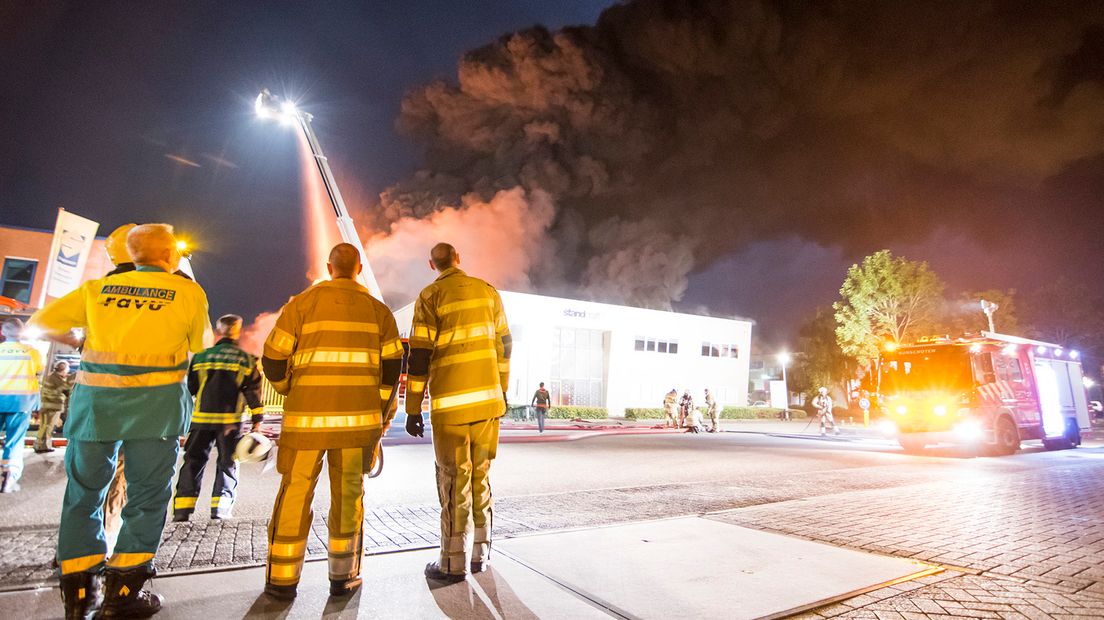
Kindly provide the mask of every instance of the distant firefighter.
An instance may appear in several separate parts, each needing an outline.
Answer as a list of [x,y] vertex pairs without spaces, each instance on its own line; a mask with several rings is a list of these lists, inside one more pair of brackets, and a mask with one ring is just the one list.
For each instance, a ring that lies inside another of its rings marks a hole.
[[816,410],[820,426],[820,436],[826,435],[826,427],[830,427],[833,431],[835,435],[839,435],[840,431],[834,420],[833,411],[833,401],[829,395],[827,387],[819,387],[818,394],[813,400],[813,406]]
[[678,400],[678,395],[676,389],[672,388],[664,397],[663,405],[665,417],[665,427],[675,428],[679,427]]
[[680,407],[679,416],[679,426],[682,427],[686,425],[686,421],[691,412],[694,408],[694,404],[693,399],[688,389],[684,391],[684,392],[680,400],[679,407]]
[[710,433],[715,433],[719,431],[719,408],[715,399],[709,389],[705,389],[704,392],[707,411],[711,424]]
[[52,437],[58,420],[66,409],[68,400],[72,387],[69,364],[65,361],[59,361],[54,364],[53,370],[43,379],[41,389],[41,403],[39,427],[35,449],[35,453],[46,453],[56,451],[52,446]]

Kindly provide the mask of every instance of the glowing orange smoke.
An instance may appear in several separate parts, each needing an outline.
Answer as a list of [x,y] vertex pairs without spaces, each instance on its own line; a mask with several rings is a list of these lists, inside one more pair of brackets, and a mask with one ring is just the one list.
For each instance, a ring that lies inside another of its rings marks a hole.
[[306,137],[303,132],[297,130],[301,168],[308,266],[307,277],[312,282],[329,277],[326,266],[330,249],[341,241],[333,209]]

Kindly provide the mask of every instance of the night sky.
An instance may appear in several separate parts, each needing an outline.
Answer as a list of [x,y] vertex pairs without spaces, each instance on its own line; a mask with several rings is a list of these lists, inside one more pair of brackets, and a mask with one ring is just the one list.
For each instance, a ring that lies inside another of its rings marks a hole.
[[1051,10],[1028,3],[946,3],[941,10],[900,3],[815,3],[635,2],[601,14],[609,2],[563,0],[556,2],[335,2],[319,3],[211,2],[165,3],[139,10],[131,3],[34,3],[34,8],[0,7],[0,129],[0,222],[50,229],[59,206],[99,221],[103,235],[124,222],[167,221],[199,245],[194,266],[215,314],[271,311],[307,284],[297,152],[292,133],[254,119],[250,103],[262,87],[295,99],[315,116],[315,126],[394,306],[432,276],[407,268],[437,237],[455,234],[471,271],[507,288],[755,318],[768,342],[782,344],[815,306],[831,304],[849,263],[883,247],[929,262],[953,289],[1034,288],[1059,274],[1099,284],[1104,224],[1104,2]]

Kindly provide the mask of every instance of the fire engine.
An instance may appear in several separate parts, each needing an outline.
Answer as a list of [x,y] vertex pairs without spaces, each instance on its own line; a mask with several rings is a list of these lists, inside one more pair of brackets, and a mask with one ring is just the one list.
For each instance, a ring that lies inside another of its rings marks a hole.
[[928,338],[907,346],[887,346],[879,358],[878,393],[884,421],[906,451],[921,451],[927,445],[950,442],[978,446],[991,455],[1009,455],[1019,450],[1021,441],[1039,439],[1048,450],[1070,449],[1081,444],[1081,430],[1090,428],[1087,399],[1078,352],[1053,344],[991,332],[982,332],[980,336],[961,338]]

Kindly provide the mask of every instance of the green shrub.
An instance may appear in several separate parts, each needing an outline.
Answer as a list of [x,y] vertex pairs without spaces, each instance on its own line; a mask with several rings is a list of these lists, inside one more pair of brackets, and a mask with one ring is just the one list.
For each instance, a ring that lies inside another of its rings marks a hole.
[[666,418],[663,408],[626,408],[624,411],[624,416],[626,420],[641,420],[664,419]]
[[[606,419],[608,415],[607,409],[603,407],[571,406],[552,406],[545,419]],[[512,405],[507,408],[506,417],[512,420],[525,421],[528,407],[523,405]],[[530,410],[527,417],[530,421],[535,420],[535,410]]]

